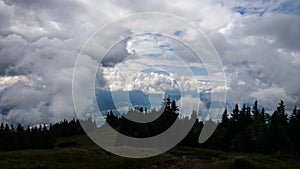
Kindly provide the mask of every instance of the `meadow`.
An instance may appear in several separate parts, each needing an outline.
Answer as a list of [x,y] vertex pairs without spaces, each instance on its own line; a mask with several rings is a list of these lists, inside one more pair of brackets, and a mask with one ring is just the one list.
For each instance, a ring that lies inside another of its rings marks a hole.
[[300,157],[295,155],[275,154],[266,155],[250,153],[226,152],[201,148],[187,147],[176,147],[165,153],[160,155],[148,158],[140,159],[125,158],[110,153],[102,149],[91,141],[86,135],[76,135],[78,136],[63,137],[56,140],[55,147],[50,149],[35,149],[0,152],[0,168],[3,169],[107,169],[120,168],[136,169],[140,168],[149,169],[156,169],[161,168],[170,169],[181,168],[204,169],[248,169],[252,168],[263,169],[300,169]]

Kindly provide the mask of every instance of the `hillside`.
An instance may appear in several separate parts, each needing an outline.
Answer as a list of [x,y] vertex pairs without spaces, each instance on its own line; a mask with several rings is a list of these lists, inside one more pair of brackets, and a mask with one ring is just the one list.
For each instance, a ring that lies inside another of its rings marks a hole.
[[197,148],[181,147],[177,147],[161,155],[144,159],[131,159],[117,156],[105,151],[96,145],[85,135],[80,136],[64,137],[57,140],[55,144],[55,148],[51,149],[24,150],[4,152],[0,152],[0,169],[11,169],[15,168],[30,169],[79,169],[86,168],[91,169],[128,168],[133,168],[156,169],[160,168],[171,169],[179,168],[206,169],[216,169],[237,168],[241,168],[245,169],[250,168],[264,168],[269,169],[280,168],[295,169],[300,168],[300,157],[279,154],[271,155],[246,154],[242,153],[227,153],[219,151]]

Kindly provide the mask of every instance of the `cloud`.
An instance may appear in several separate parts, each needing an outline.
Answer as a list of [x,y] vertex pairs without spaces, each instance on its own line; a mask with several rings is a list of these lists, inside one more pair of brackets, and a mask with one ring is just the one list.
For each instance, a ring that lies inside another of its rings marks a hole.
[[292,103],[296,104],[295,99],[292,98],[287,95],[286,91],[282,88],[274,86],[275,87],[271,87],[263,89],[258,89],[257,91],[253,91],[250,95],[250,97],[260,100],[261,100],[262,103],[260,104],[263,104],[267,106],[272,106],[277,104],[278,102],[278,100],[284,100],[285,102]]
[[121,62],[129,56],[129,54],[127,50],[126,49],[126,40],[124,40],[118,43],[110,50],[109,51],[104,57],[101,62],[102,66],[107,67],[112,67],[116,64]]
[[[201,1],[191,0],[185,1],[179,0],[171,1],[144,1],[134,0],[92,1],[76,0],[60,1],[56,0],[48,1],[38,1],[34,0],[18,1],[1,0],[0,5],[0,97],[1,120],[9,122],[33,123],[58,121],[64,118],[75,118],[71,89],[73,68],[80,50],[90,35],[107,23],[125,16],[139,12],[161,12],[173,14],[186,19],[206,34],[215,46],[225,67],[228,89],[228,102],[244,102],[256,98],[273,108],[280,99],[285,99],[286,103],[292,106],[300,104],[300,90],[298,82],[300,81],[300,53],[299,45],[300,41],[299,26],[299,2],[286,0],[272,1],[257,0],[253,1]],[[138,65],[132,49],[139,50],[137,46],[130,46],[125,40],[114,47],[102,61],[102,65],[99,69],[97,77],[100,86],[105,87],[109,84],[114,84],[106,80],[110,76],[117,79],[122,78],[129,82],[128,78],[116,73],[117,69],[129,63],[136,66],[127,68],[127,73],[134,69],[145,68],[145,65]],[[175,77],[160,74],[155,71],[152,75],[144,73],[133,76],[131,80],[133,88],[143,88],[142,80],[151,81],[149,88],[159,84],[171,84]],[[183,57],[185,62],[195,63],[195,58],[189,50],[183,48],[176,51],[177,56]],[[194,83],[189,77],[184,78],[176,77],[186,82],[185,86],[196,90],[198,81],[210,80],[203,76]],[[152,60],[151,64],[167,70],[174,71],[176,62],[169,61],[164,67],[157,61]],[[145,48],[141,44],[152,37],[144,39],[132,37],[130,42],[139,41],[140,49]],[[87,67],[81,77],[83,88],[85,79],[89,72]],[[178,29],[188,38],[193,38],[193,33]],[[158,39],[157,46],[168,47],[165,42]],[[172,42],[173,49],[183,44]],[[195,67],[203,68],[202,64],[197,62]],[[93,57],[85,65],[93,63]],[[167,54],[171,54],[172,50],[165,50]],[[114,85],[120,88],[124,83]],[[141,60],[144,64],[151,60]],[[224,86],[217,90],[225,91]],[[153,54],[160,53],[154,50]],[[176,69],[183,65],[177,65]],[[277,92],[272,93],[271,89]]]
[[[254,92],[262,92],[276,86],[282,89],[289,99],[286,99],[287,104],[292,105],[297,105],[300,103],[299,96],[300,89],[297,84],[300,79],[299,64],[298,59],[299,47],[295,44],[300,42],[299,31],[294,28],[299,27],[299,16],[282,14],[276,14],[260,17],[252,16],[244,18],[242,26],[233,24],[232,26],[228,27],[226,33],[222,31],[218,33],[214,33],[211,37],[213,42],[220,53],[221,58],[225,66],[226,74],[230,89],[228,92],[228,101],[241,103],[244,102],[249,102],[249,96]],[[264,98],[260,97],[262,102],[266,103],[271,107],[276,106],[275,102],[279,102],[278,97],[270,98]]]
[[269,39],[269,43],[273,43],[274,47],[281,48],[285,48],[293,51],[294,50],[300,50],[300,48],[298,44],[300,37],[300,33],[298,29],[300,25],[300,16],[294,15],[277,14],[269,16],[268,16],[262,19],[254,21],[255,24],[250,24],[250,22],[246,28],[246,32],[249,36],[260,37],[264,38],[267,42]]
[[[207,79],[208,75],[206,69],[202,63],[195,63],[187,65],[193,59],[189,59],[185,62],[186,58],[198,57],[185,46],[175,40],[161,35],[151,34],[145,34],[143,35],[139,35],[128,38],[125,42],[121,42],[121,44],[125,43],[128,56],[126,57],[121,53],[116,54],[119,58],[120,62],[112,67],[103,67],[103,74],[109,86],[105,87],[115,91],[122,90],[130,91],[133,90],[140,90],[146,93],[163,93],[167,90],[179,90],[192,92],[199,92],[206,89],[210,85],[202,84],[201,86],[199,80]],[[119,45],[116,45],[116,51],[120,51]],[[116,60],[114,56],[111,60]],[[115,47],[110,50],[114,51]],[[108,57],[106,60],[110,60]]]

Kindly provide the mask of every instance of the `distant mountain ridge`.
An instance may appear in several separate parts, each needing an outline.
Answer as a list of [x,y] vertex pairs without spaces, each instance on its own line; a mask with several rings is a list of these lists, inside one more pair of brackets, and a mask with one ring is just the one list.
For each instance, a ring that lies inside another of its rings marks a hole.
[[[164,95],[156,94],[150,94],[152,95],[147,94],[140,90],[126,91],[115,91],[111,92],[110,90],[97,90],[95,94],[96,94],[96,98],[99,109],[102,113],[104,113],[110,110],[117,110],[117,106],[119,108],[123,106],[132,107],[143,107],[149,109],[160,106],[163,100],[163,96],[168,96],[173,100],[177,101],[181,98],[181,94],[179,90],[167,90]],[[115,104],[113,97],[118,97],[117,99],[119,102]],[[121,100],[122,103],[119,103]]]

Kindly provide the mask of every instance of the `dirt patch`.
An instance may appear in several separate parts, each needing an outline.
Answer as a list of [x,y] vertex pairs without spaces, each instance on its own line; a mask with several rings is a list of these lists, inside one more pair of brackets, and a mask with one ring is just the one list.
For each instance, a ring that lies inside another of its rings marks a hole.
[[202,159],[192,156],[183,156],[181,157],[175,157],[168,161],[164,163],[159,165],[155,165],[145,168],[146,169],[204,169],[206,165],[207,164],[214,160]]

